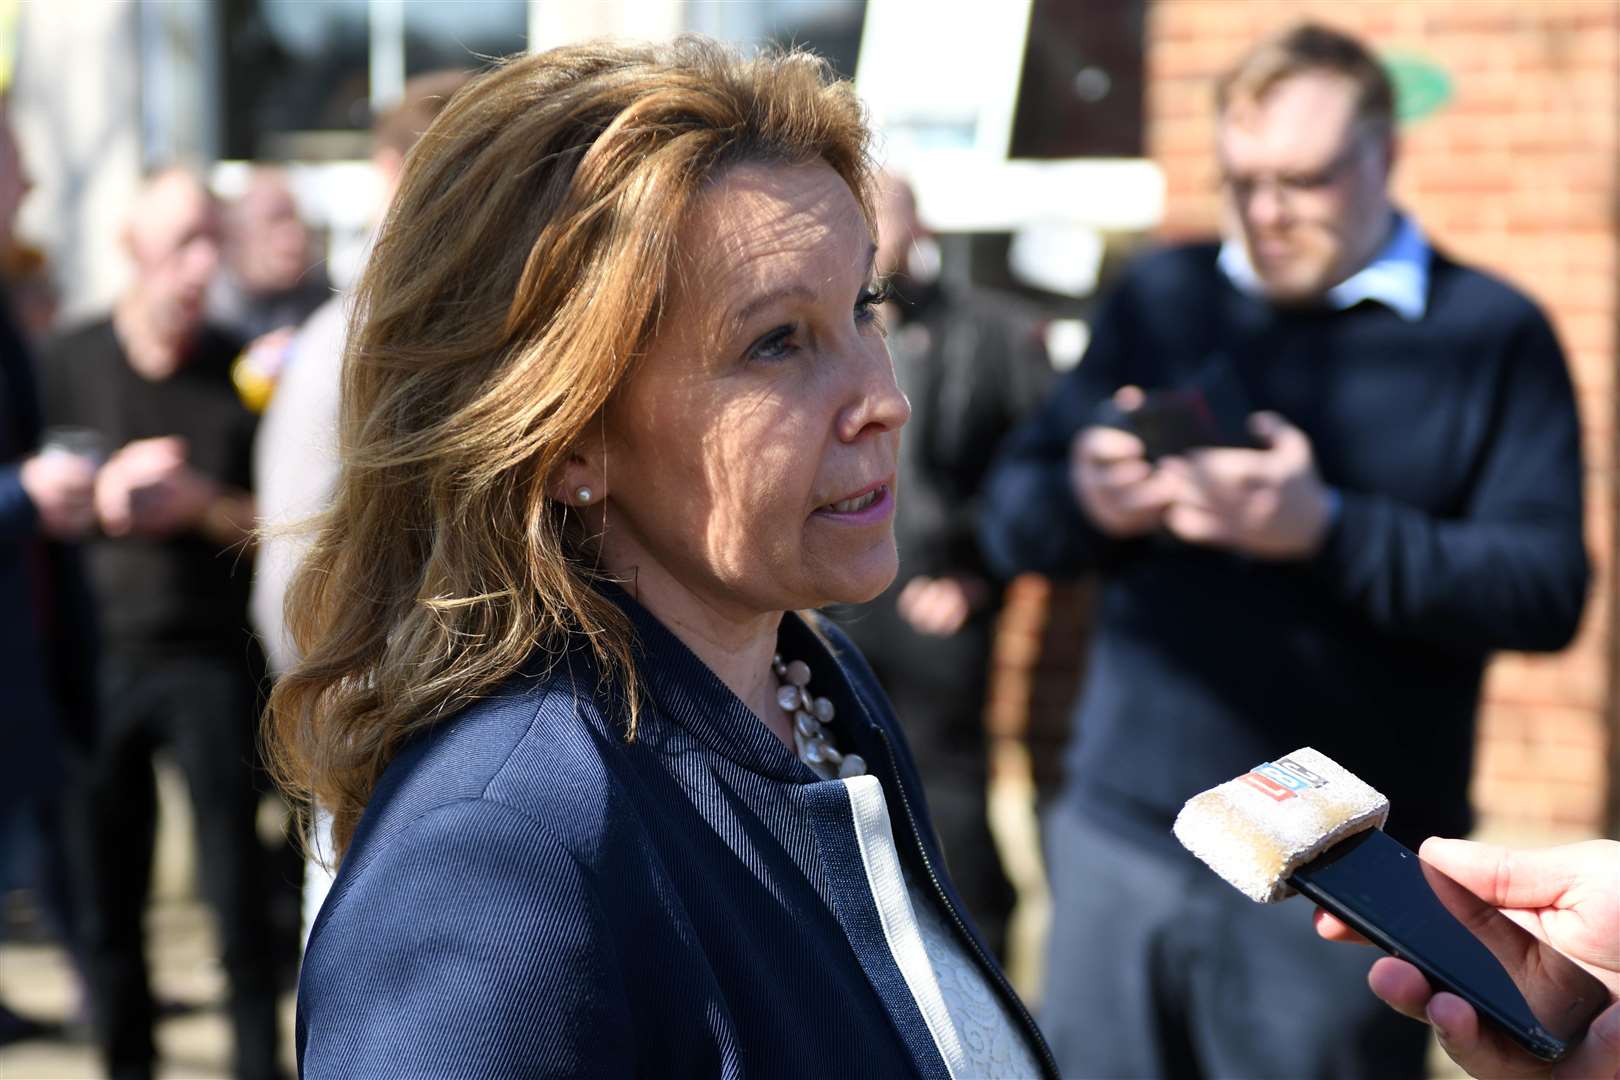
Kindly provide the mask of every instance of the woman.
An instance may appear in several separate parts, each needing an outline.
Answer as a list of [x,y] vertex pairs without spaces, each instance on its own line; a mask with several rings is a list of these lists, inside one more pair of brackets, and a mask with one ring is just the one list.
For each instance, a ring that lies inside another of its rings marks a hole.
[[1028,1076],[1055,1072],[1039,1034],[971,928],[947,879],[904,741],[867,668],[834,630],[794,611],[875,597],[896,573],[892,520],[897,439],[910,410],[896,386],[877,320],[866,133],[852,93],[804,55],[744,61],[714,45],[689,39],[665,50],[589,45],[508,62],[454,97],[416,147],[363,281],[345,367],[342,471],[331,512],[288,597],[289,622],[305,660],[275,688],[268,733],[282,781],[332,812],[341,872],[313,930],[300,986],[299,1049],[303,1075]]

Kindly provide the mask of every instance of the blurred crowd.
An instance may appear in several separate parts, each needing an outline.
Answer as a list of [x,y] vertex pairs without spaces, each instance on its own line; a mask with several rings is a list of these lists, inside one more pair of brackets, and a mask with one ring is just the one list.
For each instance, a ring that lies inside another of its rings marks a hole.
[[[1190,794],[1311,742],[1393,795],[1399,837],[1465,833],[1475,711],[1485,659],[1495,648],[1558,649],[1573,635],[1585,598],[1579,434],[1565,362],[1548,323],[1528,298],[1437,251],[1388,194],[1397,157],[1392,90],[1358,42],[1310,26],[1258,48],[1221,85],[1218,152],[1231,221],[1220,242],[1156,251],[1128,267],[1096,309],[1089,351],[1073,373],[1053,372],[1037,306],[942,274],[938,247],[904,177],[888,175],[878,196],[879,266],[894,287],[885,318],[899,382],[913,405],[900,462],[899,579],[873,604],[834,613],[870,660],[908,730],[954,879],[993,948],[1003,952],[1014,896],[987,821],[985,712],[998,615],[1013,574],[1095,575],[1103,590],[1066,784],[1044,822],[1056,913],[1041,1026],[1073,1075],[1244,1075],[1280,1054],[1341,1075],[1421,1076],[1424,1034],[1361,991],[1367,958],[1317,942],[1305,921],[1253,914],[1169,841],[1168,819]],[[122,238],[133,282],[107,313],[64,328],[47,256],[10,231],[28,182],[26,154],[0,119],[0,866],[8,886],[27,886],[74,963],[83,1017],[111,1076],[151,1076],[157,1016],[142,922],[153,864],[155,753],[179,766],[195,813],[199,885],[216,916],[237,1076],[277,1076],[277,999],[296,979],[300,932],[318,907],[327,873],[288,837],[266,838],[257,825],[273,794],[259,765],[256,723],[266,684],[297,662],[280,615],[287,577],[336,472],[339,374],[348,313],[284,170],[263,164],[228,202],[185,168],[155,171],[128,210]],[[414,139],[468,76],[449,71],[417,78],[374,129],[373,165],[390,192]],[[0,1004],[0,1043],[44,1030]]]
[[[302,844],[258,829],[262,810],[277,803],[259,760],[257,721],[268,680],[292,662],[281,628],[281,590],[300,543],[296,522],[316,512],[335,467],[337,384],[346,309],[323,273],[320,239],[305,222],[286,172],[255,165],[238,197],[225,202],[192,170],[167,167],[146,178],[126,216],[120,240],[135,273],[110,312],[69,327],[58,326],[48,262],[10,233],[15,212],[31,181],[8,120],[0,128],[0,246],[6,251],[0,470],[0,578],[6,723],[0,725],[0,857],[8,882],[33,888],[45,920],[69,952],[79,989],[78,1026],[91,1032],[110,1076],[151,1076],[154,1063],[153,1023],[166,1007],[151,991],[144,918],[152,871],[157,808],[154,756],[165,752],[183,774],[195,821],[197,881],[215,916],[237,1077],[278,1076],[277,999],[296,979],[301,917]],[[401,104],[377,119],[373,162],[386,191],[397,177],[408,147],[467,75],[451,72],[413,79]],[[0,1005],[0,1043],[42,1034],[49,1029]],[[325,873],[317,863],[307,876],[317,906]],[[256,532],[269,520],[287,528]]]

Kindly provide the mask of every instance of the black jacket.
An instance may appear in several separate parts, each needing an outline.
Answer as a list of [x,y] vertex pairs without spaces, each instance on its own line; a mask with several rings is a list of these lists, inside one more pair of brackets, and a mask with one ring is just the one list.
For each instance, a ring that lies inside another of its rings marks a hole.
[[58,738],[64,735],[79,740],[87,739],[93,724],[93,610],[75,548],[46,541],[40,530],[37,512],[21,483],[22,462],[39,448],[42,426],[34,374],[25,341],[12,318],[6,297],[0,292],[0,764],[0,810],[30,796],[52,790],[59,780]]

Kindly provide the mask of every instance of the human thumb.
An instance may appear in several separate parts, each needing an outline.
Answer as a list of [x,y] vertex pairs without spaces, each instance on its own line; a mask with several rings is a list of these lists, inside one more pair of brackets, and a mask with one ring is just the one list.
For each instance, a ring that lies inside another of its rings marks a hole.
[[1507,908],[1535,908],[1552,906],[1576,884],[1581,861],[1575,845],[1538,849],[1515,850],[1497,845],[1457,839],[1430,838],[1421,845],[1419,853],[1421,858],[1492,905]]
[[1613,1071],[1615,1075],[1620,1075],[1620,1002],[1611,1005],[1592,1022],[1585,1037],[1584,1055],[1592,1060],[1596,1070]]
[[1250,430],[1265,447],[1289,457],[1309,460],[1311,456],[1310,442],[1304,433],[1276,412],[1261,412],[1251,415],[1249,423]]

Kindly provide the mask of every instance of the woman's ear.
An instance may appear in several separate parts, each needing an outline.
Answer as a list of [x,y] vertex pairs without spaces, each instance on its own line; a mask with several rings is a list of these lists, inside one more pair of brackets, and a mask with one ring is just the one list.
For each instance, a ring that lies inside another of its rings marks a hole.
[[601,502],[606,495],[605,472],[588,454],[571,452],[548,486],[548,493],[553,500],[567,506],[578,509]]

